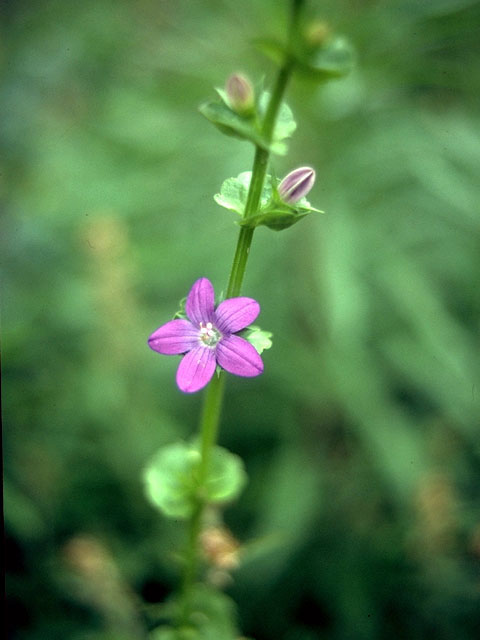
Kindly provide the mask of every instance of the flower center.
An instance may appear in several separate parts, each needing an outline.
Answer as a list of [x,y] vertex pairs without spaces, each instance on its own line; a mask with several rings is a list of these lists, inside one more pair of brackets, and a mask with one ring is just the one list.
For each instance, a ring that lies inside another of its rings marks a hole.
[[215,328],[211,322],[204,323],[200,321],[200,339],[203,344],[207,346],[212,347],[216,345],[220,339],[221,335],[219,331]]

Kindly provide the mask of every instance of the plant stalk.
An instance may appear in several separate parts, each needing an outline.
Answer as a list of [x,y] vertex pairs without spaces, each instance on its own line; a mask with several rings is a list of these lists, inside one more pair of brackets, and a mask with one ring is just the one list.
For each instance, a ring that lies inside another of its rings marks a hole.
[[[198,477],[200,487],[197,504],[189,522],[183,585],[183,598],[180,624],[187,624],[191,608],[192,589],[198,573],[199,561],[198,545],[205,505],[205,501],[201,489],[207,480],[212,451],[216,443],[220,420],[225,384],[225,373],[221,371],[212,380],[206,390],[200,422],[200,443],[201,461],[199,466]],[[254,232],[253,228],[241,227],[239,233],[225,298],[235,297],[240,294]],[[277,116],[293,67],[292,59],[288,56],[279,72],[268,105],[262,125],[262,135],[268,146],[271,142]],[[244,213],[245,219],[253,215],[258,211],[269,160],[270,151],[257,145],[254,158],[251,180]],[[289,34],[290,41],[298,16],[298,9],[293,11]]]

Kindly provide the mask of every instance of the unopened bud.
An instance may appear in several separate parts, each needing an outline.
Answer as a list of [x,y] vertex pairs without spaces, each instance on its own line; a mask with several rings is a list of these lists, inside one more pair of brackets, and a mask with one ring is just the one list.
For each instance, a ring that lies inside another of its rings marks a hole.
[[309,167],[302,167],[294,170],[285,176],[278,186],[278,192],[283,201],[290,204],[294,204],[306,195],[311,189],[315,181],[315,171]]
[[326,22],[320,21],[315,21],[307,26],[304,32],[304,36],[307,46],[316,49],[323,46],[326,42],[331,36],[331,31],[330,27]]
[[230,106],[233,110],[242,115],[246,115],[252,111],[254,107],[254,92],[253,87],[249,79],[245,76],[236,72],[229,77],[226,83],[226,91]]

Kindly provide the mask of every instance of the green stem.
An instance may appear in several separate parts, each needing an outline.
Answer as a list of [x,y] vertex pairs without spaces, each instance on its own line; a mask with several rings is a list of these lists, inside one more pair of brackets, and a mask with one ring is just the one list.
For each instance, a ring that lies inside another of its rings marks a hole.
[[[226,294],[227,298],[238,296],[241,290],[254,231],[254,228],[242,227],[239,234],[235,253]],[[252,175],[243,218],[253,215],[258,211],[269,159],[269,151],[261,147],[256,146]],[[277,115],[292,69],[292,64],[288,61],[280,70],[270,99],[262,126],[262,132],[265,140],[271,141]]]
[[[207,476],[212,451],[216,441],[220,419],[220,415],[225,381],[225,377],[221,371],[219,375],[215,375],[207,388],[204,403],[200,424],[200,432],[201,438],[200,447],[201,459],[198,471],[198,487],[204,486]],[[183,586],[183,592],[184,596],[182,610],[182,623],[187,621],[190,608],[190,598],[191,588],[195,580],[198,568],[198,539],[201,532],[201,524],[205,503],[204,499],[200,492],[195,509],[190,520],[189,526]]]
[[203,486],[208,475],[211,453],[217,439],[217,435],[220,421],[220,415],[225,383],[225,377],[221,370],[211,381],[206,392],[203,410],[200,423],[201,445],[201,461],[199,469],[199,485]]
[[[199,487],[204,486],[208,473],[212,451],[216,443],[220,420],[225,384],[224,372],[214,376],[206,391],[200,423],[200,444],[201,460],[198,473]],[[192,587],[197,577],[199,562],[198,545],[205,505],[205,501],[200,491],[197,504],[189,522],[187,550],[186,550],[183,586],[183,598],[180,624],[187,624],[191,606]],[[253,228],[242,227],[239,233],[225,298],[235,297],[240,294],[254,232]],[[258,211],[269,160],[269,151],[262,147],[256,146],[251,180],[244,215],[245,219]],[[279,108],[293,67],[291,60],[287,59],[278,74],[262,125],[262,133],[265,140],[270,144]],[[290,40],[298,17],[298,11],[293,10],[289,36]]]

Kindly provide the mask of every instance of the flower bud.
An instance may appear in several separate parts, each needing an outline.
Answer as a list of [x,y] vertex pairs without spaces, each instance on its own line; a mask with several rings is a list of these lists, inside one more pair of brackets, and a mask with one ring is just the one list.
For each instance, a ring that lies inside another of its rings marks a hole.
[[230,106],[233,110],[242,115],[246,115],[252,112],[254,107],[254,91],[250,80],[245,76],[236,72],[229,77],[226,83],[226,91]]
[[311,189],[315,181],[315,171],[309,167],[301,167],[292,171],[283,178],[278,187],[278,192],[283,201],[289,204],[294,204],[306,195]]
[[304,32],[304,38],[307,46],[312,49],[316,49],[324,46],[332,34],[330,27],[326,22],[320,21],[315,21],[308,25]]

